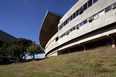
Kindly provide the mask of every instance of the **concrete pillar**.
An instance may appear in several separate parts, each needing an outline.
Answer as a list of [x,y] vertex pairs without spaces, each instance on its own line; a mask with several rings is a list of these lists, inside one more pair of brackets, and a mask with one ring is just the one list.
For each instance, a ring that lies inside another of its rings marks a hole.
[[84,47],[84,51],[86,51],[86,47],[87,46],[83,45]]
[[79,42],[79,45],[84,47],[84,51],[86,51],[86,45],[80,44]]
[[115,48],[116,46],[116,40],[113,36],[107,35],[112,41],[112,48]]
[[112,39],[112,48],[115,48],[116,46],[115,41],[116,43],[116,40],[114,39]]

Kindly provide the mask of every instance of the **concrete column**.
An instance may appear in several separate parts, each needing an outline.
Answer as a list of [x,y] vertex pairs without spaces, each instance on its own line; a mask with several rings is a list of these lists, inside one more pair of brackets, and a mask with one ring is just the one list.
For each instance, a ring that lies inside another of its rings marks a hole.
[[114,39],[112,39],[112,48],[115,48],[116,46],[115,41],[116,43],[116,40]]
[[58,49],[56,49],[56,53],[58,56]]
[[86,51],[86,47],[87,46],[83,45],[84,47],[84,51]]
[[112,41],[112,48],[115,48],[116,46],[116,39],[113,37],[109,35],[107,35]]
[[84,47],[84,51],[86,51],[86,45],[80,44],[80,43],[78,44]]

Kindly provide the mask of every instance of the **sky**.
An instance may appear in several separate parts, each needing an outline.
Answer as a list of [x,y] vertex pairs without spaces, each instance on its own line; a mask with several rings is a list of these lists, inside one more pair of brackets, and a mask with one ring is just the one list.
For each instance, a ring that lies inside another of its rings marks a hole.
[[50,11],[64,15],[78,0],[0,0],[0,30],[4,31],[13,36],[17,38],[24,38],[29,39],[37,43],[38,45],[39,43],[39,34],[42,23],[44,18],[47,11]]

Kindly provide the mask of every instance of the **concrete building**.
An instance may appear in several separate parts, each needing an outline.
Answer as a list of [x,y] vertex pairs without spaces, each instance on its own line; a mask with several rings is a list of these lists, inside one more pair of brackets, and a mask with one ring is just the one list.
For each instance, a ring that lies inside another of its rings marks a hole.
[[45,49],[45,53],[46,57],[54,56],[67,53],[78,51],[85,51],[88,49],[95,48],[101,46],[111,45],[114,48],[116,44],[116,0],[80,0],[62,17],[59,16],[59,15],[49,12],[48,11],[43,22],[40,33],[39,37],[41,46]]
[[[15,40],[16,38],[5,32],[1,30],[0,31],[0,47],[1,47],[3,43],[8,41],[11,40]],[[0,64],[3,63],[4,59],[6,62],[6,59],[8,59],[5,55],[5,59],[4,56],[2,56],[1,50],[0,52]]]
[[7,41],[16,39],[16,38],[9,34],[1,30],[0,31],[0,46],[1,46],[3,42],[7,42]]

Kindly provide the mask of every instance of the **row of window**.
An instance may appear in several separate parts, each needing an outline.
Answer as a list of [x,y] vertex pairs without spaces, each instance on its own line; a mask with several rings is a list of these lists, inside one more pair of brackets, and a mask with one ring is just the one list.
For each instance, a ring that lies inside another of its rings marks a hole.
[[61,29],[73,19],[77,16],[81,14],[88,8],[93,4],[99,0],[90,0],[86,3],[74,13],[65,21],[59,26],[58,30],[60,30]]
[[65,36],[65,35],[69,35],[68,34],[76,29],[79,29],[79,27],[89,22],[90,23],[94,20],[103,15],[111,10],[115,9],[116,7],[116,3],[114,3],[114,4],[107,7],[101,11],[94,15],[85,20],[77,25],[73,27],[69,30],[67,31],[58,38],[57,39],[57,40]]

